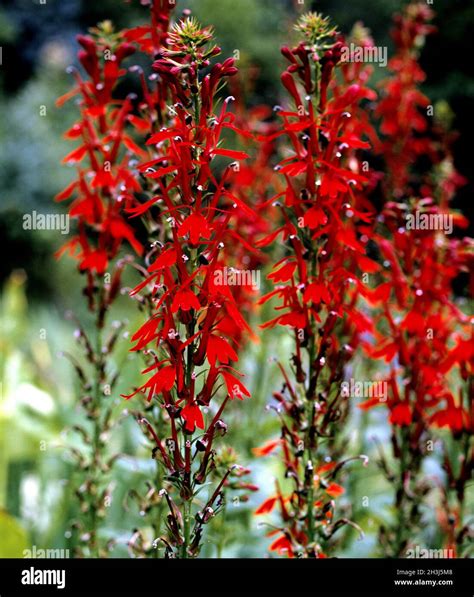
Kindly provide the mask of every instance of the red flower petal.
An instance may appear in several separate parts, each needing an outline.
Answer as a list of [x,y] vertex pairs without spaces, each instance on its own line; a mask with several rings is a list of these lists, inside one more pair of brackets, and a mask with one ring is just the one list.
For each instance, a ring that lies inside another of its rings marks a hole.
[[85,254],[84,254],[82,259],[79,265],[80,270],[96,271],[99,275],[104,273],[108,263],[107,255],[106,252],[100,249],[98,249]]
[[259,506],[255,512],[255,515],[267,514],[273,510],[278,498],[276,497],[271,497],[266,500]]
[[325,213],[321,208],[314,206],[307,211],[304,216],[304,224],[310,228],[310,229],[314,229],[322,225],[323,226],[327,224],[328,218]]
[[182,409],[181,414],[182,417],[185,421],[185,429],[191,432],[195,430],[196,426],[201,429],[204,429],[204,419],[201,411],[198,405],[194,404],[188,404]]
[[250,157],[248,154],[242,151],[236,151],[224,149],[216,149],[212,151],[213,156],[214,155],[219,155],[237,160],[246,159]]
[[292,545],[288,538],[284,535],[275,540],[270,546],[269,549],[271,551],[275,551],[281,554],[293,554]]
[[410,407],[407,403],[399,403],[393,408],[389,419],[391,424],[401,426],[407,426],[411,424],[412,420],[412,413]]
[[275,283],[280,282],[285,282],[291,279],[295,270],[296,270],[297,264],[296,262],[289,262],[282,267],[278,270],[273,272],[268,275],[268,279],[272,279]]
[[216,362],[218,359],[220,363],[228,364],[230,360],[234,361],[238,361],[238,356],[234,350],[224,338],[210,334],[208,341],[207,350],[207,357],[209,362],[213,367],[216,366]]
[[248,390],[242,383],[238,378],[227,372],[222,371],[221,373],[224,378],[230,398],[233,399],[237,397],[242,400],[244,399],[244,395],[250,397],[250,394]]
[[200,213],[193,213],[185,219],[179,228],[178,233],[178,237],[183,237],[189,233],[190,242],[195,245],[199,243],[199,239],[202,238],[209,239],[211,232],[207,220]]
[[343,487],[336,483],[331,483],[326,489],[325,491],[331,496],[335,498],[340,496],[344,494],[345,493],[345,489]]
[[252,449],[252,452],[257,456],[264,456],[269,454],[272,452],[280,445],[281,441],[282,440],[278,439],[276,440],[272,440],[259,447],[255,448]]
[[162,253],[148,269],[150,273],[157,271],[166,267],[170,267],[176,263],[177,255],[176,251],[173,249],[168,249]]
[[188,311],[192,309],[199,310],[200,308],[200,304],[196,296],[192,291],[188,289],[184,289],[177,292],[173,300],[171,309],[173,313],[177,312],[180,308],[183,311]]
[[313,283],[308,285],[304,292],[303,299],[305,303],[310,302],[310,301],[318,304],[322,301],[327,304],[331,302],[331,298],[327,288],[323,284]]

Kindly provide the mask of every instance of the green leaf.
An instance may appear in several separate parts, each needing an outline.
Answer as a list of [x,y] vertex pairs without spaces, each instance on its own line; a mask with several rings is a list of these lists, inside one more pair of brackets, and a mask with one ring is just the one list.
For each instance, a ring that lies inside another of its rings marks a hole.
[[0,558],[20,558],[24,557],[24,550],[29,547],[29,542],[27,532],[20,525],[14,517],[10,516],[7,512],[0,510],[0,536],[2,539],[0,543]]

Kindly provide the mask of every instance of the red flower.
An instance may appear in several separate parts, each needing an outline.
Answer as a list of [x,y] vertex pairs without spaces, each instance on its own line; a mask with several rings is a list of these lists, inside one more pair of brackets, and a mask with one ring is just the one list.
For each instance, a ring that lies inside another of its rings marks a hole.
[[294,555],[293,548],[291,541],[284,535],[283,535],[278,538],[270,545],[269,550],[271,551],[275,551],[281,555],[287,555],[291,557],[295,556]]
[[390,416],[390,422],[394,425],[403,426],[407,426],[411,424],[412,420],[412,412],[409,405],[405,403],[400,403],[395,406],[392,410]]
[[168,268],[172,266],[176,263],[177,257],[177,252],[173,249],[169,249],[162,252],[152,265],[147,269],[151,273],[158,271],[166,267]]
[[449,406],[446,409],[438,411],[430,417],[429,421],[433,426],[442,428],[443,427],[448,427],[454,434],[458,434],[465,429],[469,431],[469,415],[467,411],[461,407]]
[[192,309],[199,310],[201,306],[198,299],[194,293],[191,290],[185,289],[183,290],[178,290],[175,295],[172,304],[171,310],[174,314],[180,309],[183,311],[188,311]]
[[[130,395],[124,396],[126,399],[130,399],[139,392],[143,392],[144,390],[148,390],[148,401],[150,402],[154,396],[159,394],[164,391],[169,392],[175,383],[176,377],[176,370],[173,364],[162,368],[143,385]],[[159,364],[155,364],[147,368],[141,373],[147,373],[159,366]]]
[[188,404],[184,407],[180,413],[185,422],[185,429],[190,432],[194,432],[196,426],[201,429],[205,429],[204,423],[204,419],[201,411],[198,405],[194,404]]
[[104,273],[107,267],[108,260],[107,255],[105,251],[100,249],[95,249],[97,250],[88,251],[81,254],[81,260],[79,266],[79,270],[88,270],[92,272],[94,271],[99,275]]
[[286,282],[292,278],[293,274],[297,267],[297,262],[289,262],[282,267],[278,270],[268,275],[269,280],[270,278],[274,282]]
[[323,301],[327,304],[331,303],[331,298],[328,290],[326,286],[322,284],[314,283],[310,283],[306,288],[304,292],[303,298],[304,302],[308,302],[319,303]]
[[271,497],[267,499],[256,509],[255,513],[256,515],[267,514],[273,511],[274,508],[276,503],[277,503],[278,499],[277,497]]
[[340,496],[344,494],[345,492],[344,488],[339,485],[336,483],[330,483],[326,488],[325,490],[330,496],[335,498]]
[[247,389],[238,378],[226,371],[221,370],[221,374],[224,378],[227,388],[228,393],[231,399],[238,398],[242,400],[244,399],[244,395],[250,397],[250,393]]
[[186,218],[179,228],[178,233],[178,237],[183,237],[187,234],[189,234],[189,239],[192,245],[198,245],[200,238],[209,239],[211,232],[207,220],[200,213],[193,213]]
[[238,361],[238,355],[224,338],[213,335],[210,335],[208,340],[207,351],[207,357],[210,364],[214,367],[216,366],[216,362],[218,359],[220,363],[227,364],[231,361]]
[[263,445],[257,448],[253,448],[252,451],[256,456],[263,456],[267,455],[271,453],[280,445],[281,441],[280,439],[276,440],[271,440],[269,441]]

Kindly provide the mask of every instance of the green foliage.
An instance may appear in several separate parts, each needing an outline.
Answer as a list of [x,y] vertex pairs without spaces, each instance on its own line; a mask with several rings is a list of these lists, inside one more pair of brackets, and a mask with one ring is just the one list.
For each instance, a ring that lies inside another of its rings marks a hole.
[[0,543],[0,558],[23,558],[24,550],[28,548],[29,544],[27,535],[25,531],[16,520],[5,512],[0,510],[0,536],[2,539]]

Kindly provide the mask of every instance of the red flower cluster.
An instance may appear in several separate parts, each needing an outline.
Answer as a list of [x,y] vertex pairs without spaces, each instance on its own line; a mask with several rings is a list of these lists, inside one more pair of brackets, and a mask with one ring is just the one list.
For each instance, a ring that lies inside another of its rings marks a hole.
[[381,118],[380,131],[384,135],[383,152],[388,170],[386,193],[391,192],[395,198],[399,198],[409,189],[410,179],[410,169],[420,155],[425,154],[434,155],[431,140],[424,134],[427,130],[426,111],[431,101],[420,91],[419,86],[425,79],[425,75],[418,62],[418,50],[421,40],[435,29],[429,23],[434,13],[425,3],[412,3],[407,6],[404,13],[395,17],[396,26],[392,34],[397,50],[394,56],[389,62],[388,67],[394,75],[382,83],[384,94],[377,108],[377,114]]
[[[256,511],[259,516],[279,511],[269,550],[292,557],[326,557],[332,553],[334,533],[346,525],[360,528],[345,515],[341,471],[348,462],[368,457],[346,453],[345,432],[351,404],[341,382],[357,348],[385,369],[389,393],[358,405],[364,410],[382,404],[388,408],[393,456],[389,464],[380,449],[380,464],[393,486],[398,520],[380,528],[380,543],[386,555],[401,556],[421,526],[423,500],[434,485],[421,473],[430,438],[441,438],[447,482],[440,481],[439,520],[448,544],[460,553],[468,531],[463,516],[466,488],[474,467],[473,351],[472,324],[453,297],[453,282],[472,268],[472,240],[450,237],[447,228],[463,229],[466,220],[451,209],[451,199],[463,180],[455,170],[445,129],[422,114],[431,104],[418,88],[425,76],[418,63],[419,44],[431,31],[431,10],[422,4],[409,4],[395,23],[396,55],[389,61],[390,76],[381,84],[381,101],[369,86],[372,67],[356,60],[341,63],[345,41],[322,15],[308,12],[296,24],[302,42],[281,50],[289,65],[280,78],[290,100],[275,108],[282,125],[271,121],[271,109],[260,106],[246,112],[238,84],[231,87],[238,99],[234,113],[229,109],[234,97],[221,98],[222,90],[237,72],[233,58],[215,63],[221,49],[213,44],[213,29],[201,27],[188,11],[171,27],[172,0],[142,0],[150,9],[151,22],[116,34],[107,21],[78,40],[83,48],[78,55],[86,76],[74,71],[76,87],[57,103],[79,95],[80,119],[65,135],[81,143],[63,161],[77,166],[77,177],[55,200],[72,200],[69,215],[78,221],[78,233],[59,251],[74,254],[87,278],[88,306],[97,313],[97,342],[91,343],[81,327],[78,336],[95,371],[93,398],[85,396],[86,416],[94,422],[91,465],[83,460],[90,500],[83,498],[85,512],[91,515],[89,553],[98,553],[97,528],[103,507],[94,496],[106,495],[99,474],[106,468],[100,423],[110,430],[111,407],[99,407],[108,370],[106,359],[118,336],[116,329],[103,347],[101,334],[107,310],[119,292],[123,262],[116,260],[129,245],[138,256],[132,264],[143,277],[131,292],[146,319],[133,336],[133,352],[145,355],[144,379],[126,398],[145,395],[145,409],[134,411],[152,444],[158,472],[152,488],[142,501],[145,514],[156,508],[151,524],[168,557],[196,557],[201,549],[204,527],[224,505],[224,489],[255,491],[256,487],[242,479],[249,471],[238,466],[234,449],[219,449],[219,438],[228,431],[222,415],[230,400],[251,396],[236,367],[241,347],[253,333],[242,314],[253,311],[255,290],[246,278],[235,284],[236,275],[259,270],[270,258],[265,251],[275,246],[276,262],[267,278],[274,287],[258,303],[275,307],[276,316],[260,327],[290,332],[293,347],[289,365],[277,364],[283,381],[270,406],[279,416],[281,435],[253,451],[260,458],[278,451],[286,477]],[[123,60],[138,50],[149,60],[151,74],[133,65],[141,84],[140,96],[117,97],[117,84],[126,73]],[[138,529],[129,544],[134,553],[148,555],[153,546]],[[366,30],[358,24],[348,41],[369,48],[374,44]],[[382,191],[385,201],[377,218],[375,196]],[[420,157],[434,165],[428,172],[420,170]],[[384,174],[373,169],[373,157],[384,164]],[[91,389],[78,366],[84,391]],[[229,149],[234,133],[243,141]],[[379,119],[380,140],[372,122]],[[162,514],[166,514],[166,531],[163,535]],[[212,488],[203,499],[205,484]]]
[[[262,304],[277,296],[282,303],[276,307],[280,314],[262,327],[289,326],[294,335],[295,351],[291,358],[296,382],[291,381],[284,367],[279,365],[284,378],[283,391],[274,393],[282,424],[281,444],[286,475],[295,486],[287,498],[279,492],[259,509],[259,513],[269,511],[276,503],[280,503],[283,535],[276,539],[271,549],[315,557],[325,555],[323,546],[345,521],[332,521],[335,507],[334,498],[345,492],[334,480],[343,463],[337,464],[338,452],[327,445],[337,424],[338,433],[348,407],[340,389],[344,366],[352,356],[358,333],[367,330],[366,318],[357,309],[358,284],[356,272],[373,271],[379,267],[365,253],[374,210],[360,193],[369,179],[363,174],[358,150],[370,148],[366,139],[375,135],[367,119],[353,124],[352,114],[362,100],[375,98],[358,70],[352,73],[358,80],[342,87],[331,83],[334,69],[340,59],[342,39],[335,40],[335,32],[319,14],[308,14],[300,20],[298,28],[307,39],[292,50],[286,47],[282,51],[291,64],[281,79],[296,104],[296,111],[280,110],[285,125],[280,134],[288,135],[292,153],[276,167],[286,182],[286,189],[276,198],[285,197],[281,206],[283,225],[262,241],[265,246],[282,234],[287,253],[275,266],[269,277],[278,287],[262,299]],[[304,100],[297,84],[303,86]]]
[[[241,399],[250,395],[233,365],[238,359],[237,348],[233,339],[248,327],[241,314],[230,286],[225,283],[223,254],[226,243],[234,241],[236,232],[229,227],[238,207],[249,213],[254,212],[228,190],[227,183],[233,170],[227,165],[221,177],[217,177],[214,163],[219,158],[241,161],[248,157],[247,153],[221,147],[222,132],[227,129],[238,130],[229,109],[229,97],[225,100],[219,114],[214,114],[215,94],[226,79],[237,72],[232,58],[211,66],[209,61],[221,51],[211,43],[212,29],[202,29],[194,18],[185,18],[176,24],[167,36],[168,46],[161,50],[152,67],[166,85],[173,102],[171,122],[149,136],[150,159],[138,167],[145,179],[144,190],[153,196],[143,204],[143,211],[160,206],[160,238],[148,256],[150,262],[145,279],[133,290],[133,295],[149,289],[154,300],[153,314],[133,336],[134,349],[152,355],[152,364],[142,372],[152,376],[127,398],[144,391],[149,401],[158,400],[170,429],[169,452],[156,432],[152,432],[162,462],[171,481],[178,489],[186,514],[183,521],[171,495],[166,494],[170,508],[170,530],[166,543],[170,551],[179,547],[181,556],[196,555],[200,548],[201,528],[215,513],[221,504],[221,489],[231,471],[226,473],[204,508],[197,515],[192,535],[189,528],[189,518],[195,492],[206,480],[213,467],[215,438],[227,431],[221,415],[229,399]],[[223,384],[226,396],[210,416],[206,416]],[[193,439],[196,428],[203,431]]]
[[[77,255],[80,270],[88,272],[90,289],[94,273],[100,276],[107,270],[110,261],[116,257],[125,240],[137,254],[142,254],[143,248],[123,213],[126,207],[125,194],[138,191],[139,187],[128,165],[131,156],[139,156],[144,154],[126,131],[127,122],[133,118],[133,98],[115,99],[113,93],[118,81],[126,72],[120,67],[124,59],[134,53],[135,48],[125,41],[123,34],[114,34],[109,23],[104,23],[101,28],[93,30],[91,36],[78,36],[78,40],[84,49],[79,54],[79,59],[89,78],[85,81],[77,70],[73,70],[76,81],[76,87],[56,102],[59,106],[69,99],[79,94],[81,118],[66,133],[67,139],[80,140],[81,144],[63,159],[64,164],[78,165],[78,177],[56,197],[56,201],[63,201],[76,196],[69,210],[69,216],[78,220],[78,233],[59,251],[59,255],[66,251]],[[88,162],[86,166],[80,166],[85,158]]]
[[[417,185],[428,195],[418,199],[411,199],[411,186],[402,187],[398,181],[392,189],[395,195],[397,188],[402,191],[404,202],[387,202],[382,217],[386,230],[375,237],[387,268],[383,275],[383,284],[367,295],[373,304],[383,304],[383,317],[389,325],[377,337],[375,348],[367,347],[370,356],[392,362],[396,355],[399,365],[411,371],[410,382],[404,389],[405,397],[412,395],[418,401],[413,404],[396,391],[395,371],[391,376],[393,394],[389,404],[392,409],[391,419],[394,424],[407,425],[418,419],[431,423],[447,425],[455,432],[462,431],[469,416],[467,411],[457,416],[446,375],[456,364],[460,365],[462,378],[467,379],[472,350],[470,349],[469,320],[452,301],[452,282],[462,272],[468,272],[470,263],[469,239],[459,240],[446,236],[453,230],[447,230],[445,224],[465,226],[465,219],[455,212],[449,210],[449,203],[456,189],[464,180],[454,171],[448,147],[443,147],[443,153],[437,152],[437,165],[430,184],[425,180],[423,185]],[[395,37],[401,45],[400,54],[410,53],[410,48],[405,45],[407,33],[421,27],[423,32],[430,30],[427,26],[423,27],[415,5],[408,8],[405,16],[397,20],[400,30],[396,30]],[[403,139],[414,134],[416,123],[406,124],[404,131],[393,132],[388,136],[390,146],[399,146]],[[391,168],[393,156],[383,150],[391,180],[397,179],[398,173]],[[416,182],[416,173],[405,164],[405,184],[410,178]],[[446,410],[437,410],[432,416],[428,413],[446,399]],[[431,138],[420,138],[420,143],[426,148],[430,147]],[[418,6],[423,16],[427,16],[423,6]],[[423,130],[428,128],[424,118]],[[413,45],[416,36],[410,38]]]
[[78,259],[80,271],[87,274],[87,285],[85,290],[90,308],[96,319],[92,338],[79,321],[76,338],[84,353],[81,362],[70,357],[78,375],[83,396],[80,402],[85,418],[74,429],[82,437],[84,452],[75,447],[71,449],[80,480],[74,479],[83,519],[74,526],[78,532],[77,551],[80,555],[101,556],[108,554],[111,544],[100,541],[99,526],[105,515],[104,502],[110,495],[108,472],[113,458],[103,437],[110,432],[114,424],[111,414],[113,403],[105,398],[116,385],[118,377],[109,362],[122,326],[114,324],[105,338],[107,315],[120,290],[122,271],[126,260],[116,261],[123,246],[131,246],[137,255],[142,255],[143,249],[126,217],[130,199],[140,188],[129,165],[130,158],[147,154],[136,145],[128,131],[128,123],[134,123],[133,96],[122,99],[115,97],[117,85],[126,72],[122,62],[136,50],[126,40],[124,32],[115,33],[109,22],[104,22],[87,36],[77,36],[82,48],[77,55],[85,74],[72,68],[76,84],[75,88],[57,101],[59,107],[68,99],[79,96],[80,119],[66,132],[66,139],[79,140],[80,145],[64,158],[63,163],[77,165],[77,178],[55,198],[59,202],[73,198],[68,215],[78,221],[77,234],[58,252],[58,256],[67,251]]
[[[427,119],[418,112],[418,106],[430,103],[416,88],[423,78],[415,56],[421,37],[433,29],[425,23],[432,13],[423,5],[409,5],[403,15],[397,19],[394,35],[398,50],[391,62],[395,74],[388,82],[387,89],[390,95],[377,106],[382,119],[382,151],[387,171],[386,192],[399,200],[387,202],[379,219],[381,223],[373,237],[384,265],[376,290],[365,289],[364,295],[372,306],[374,324],[372,341],[364,343],[367,356],[390,363],[388,379],[389,394],[385,404],[389,407],[394,457],[399,460],[397,473],[388,473],[390,479],[397,479],[396,507],[399,515],[396,528],[416,528],[420,515],[419,504],[428,489],[421,467],[427,444],[435,428],[448,428],[459,442],[462,462],[460,469],[452,464],[447,452],[444,464],[452,487],[457,487],[461,504],[464,499],[464,489],[474,465],[473,452],[468,442],[474,431],[474,415],[472,399],[472,374],[474,358],[472,323],[453,301],[453,282],[460,273],[469,271],[472,242],[448,237],[455,225],[465,226],[464,219],[449,208],[450,201],[462,179],[454,170],[449,150],[442,132],[434,130],[430,136]],[[409,538],[403,533],[389,530],[383,541],[387,553],[397,556],[404,554]],[[415,158],[424,154],[436,163],[429,175],[417,173]],[[379,398],[372,398],[359,406],[364,409],[382,404]],[[464,532],[461,523],[456,534],[458,540]],[[415,190],[425,194],[414,199]]]

